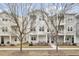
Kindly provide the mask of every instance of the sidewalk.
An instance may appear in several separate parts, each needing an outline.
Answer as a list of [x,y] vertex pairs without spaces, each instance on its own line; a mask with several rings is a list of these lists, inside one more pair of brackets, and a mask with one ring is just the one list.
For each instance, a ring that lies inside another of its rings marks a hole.
[[[55,50],[57,48],[21,48],[24,50]],[[79,50],[79,48],[58,48],[58,50]],[[20,50],[20,48],[0,48],[0,50]]]

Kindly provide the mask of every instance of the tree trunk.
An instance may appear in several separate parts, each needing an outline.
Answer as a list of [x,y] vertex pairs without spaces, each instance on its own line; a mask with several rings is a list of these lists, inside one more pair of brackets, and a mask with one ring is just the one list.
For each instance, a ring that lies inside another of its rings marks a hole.
[[20,41],[20,50],[22,53],[22,38]]
[[56,39],[56,52],[58,52],[58,40],[57,42],[58,38],[58,32],[57,30]]

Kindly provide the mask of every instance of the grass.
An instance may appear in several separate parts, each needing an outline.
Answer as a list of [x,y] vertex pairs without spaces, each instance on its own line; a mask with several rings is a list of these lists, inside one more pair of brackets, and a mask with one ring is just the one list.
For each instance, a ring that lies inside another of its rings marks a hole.
[[[29,44],[27,43],[23,43],[22,47],[25,48],[50,48],[50,46],[29,46]],[[16,44],[18,45],[12,46],[9,45],[5,46],[0,46],[0,48],[20,48],[20,44]]]

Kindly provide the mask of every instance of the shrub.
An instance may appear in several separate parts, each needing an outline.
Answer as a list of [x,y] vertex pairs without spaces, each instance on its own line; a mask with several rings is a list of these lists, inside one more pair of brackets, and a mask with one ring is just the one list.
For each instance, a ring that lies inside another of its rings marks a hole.
[[33,46],[33,45],[32,41],[29,45],[29,46]]
[[9,40],[7,43],[8,44],[10,44]]
[[28,43],[28,42],[29,41],[25,42]]
[[73,43],[74,46],[76,46],[76,43]]
[[14,44],[10,44],[10,46],[16,46]]

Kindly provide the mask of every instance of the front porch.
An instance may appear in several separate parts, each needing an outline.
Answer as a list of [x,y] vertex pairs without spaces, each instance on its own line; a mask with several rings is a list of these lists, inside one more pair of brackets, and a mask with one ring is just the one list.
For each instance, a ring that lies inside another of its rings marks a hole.
[[32,43],[34,45],[44,45],[48,43],[47,35],[29,35],[29,43]]
[[0,36],[0,45],[8,45],[13,44],[17,44],[18,40],[16,36]]

